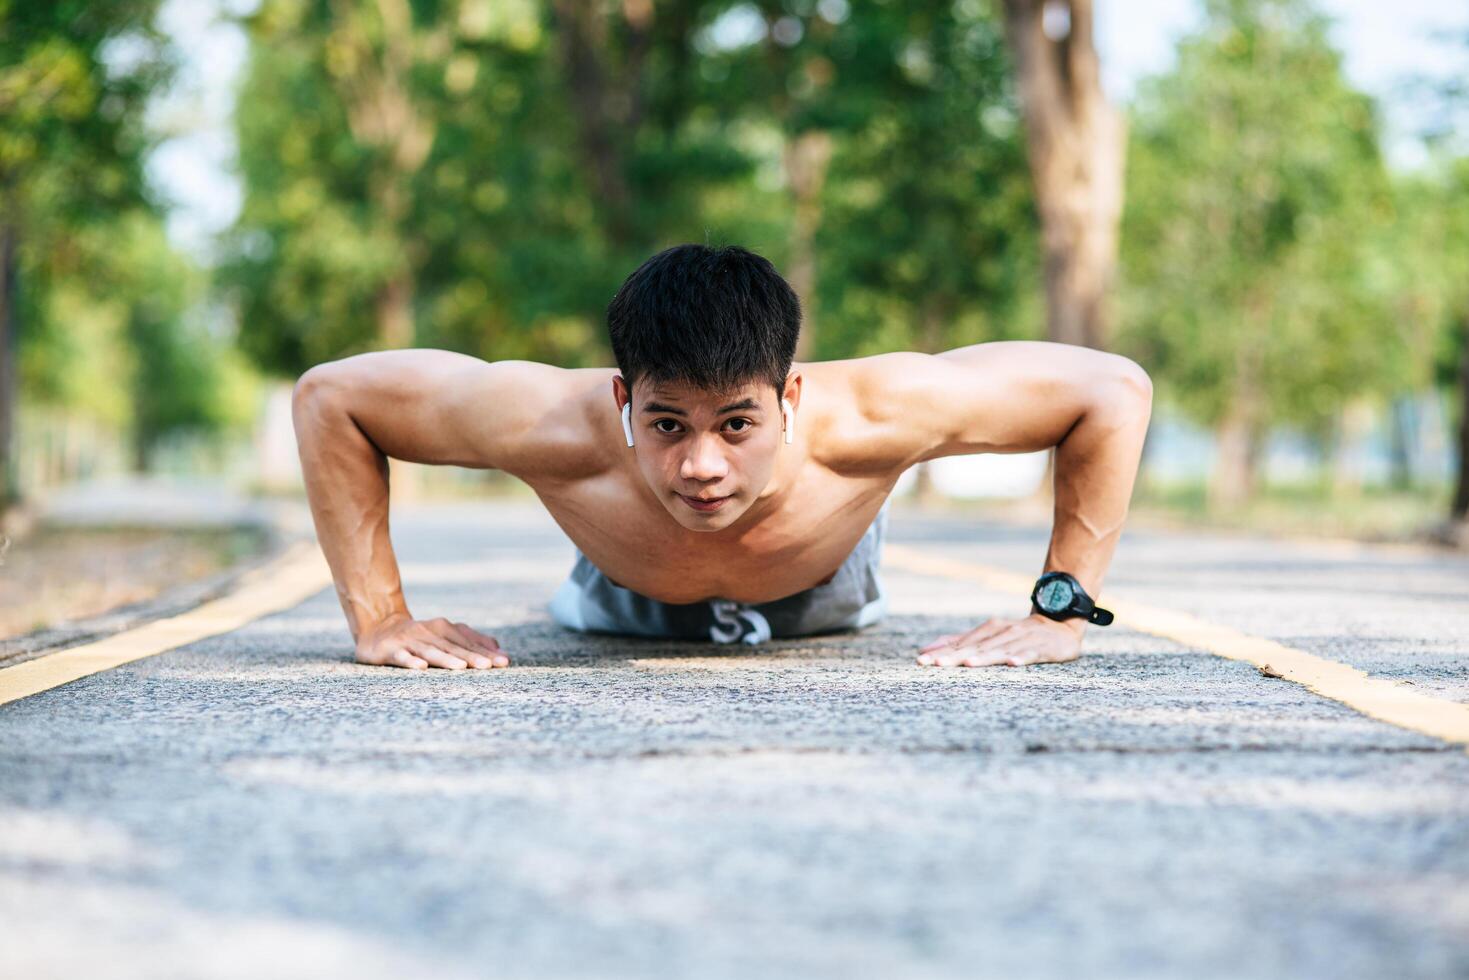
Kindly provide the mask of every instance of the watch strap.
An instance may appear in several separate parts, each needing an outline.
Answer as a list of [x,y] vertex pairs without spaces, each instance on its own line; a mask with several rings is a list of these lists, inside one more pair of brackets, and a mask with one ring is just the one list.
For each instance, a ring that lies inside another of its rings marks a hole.
[[1075,593],[1072,605],[1067,611],[1068,614],[1055,615],[1042,610],[1032,594],[1031,612],[1040,614],[1059,621],[1071,618],[1084,618],[1090,623],[1102,626],[1110,625],[1114,620],[1114,614],[1110,611],[1099,607],[1074,578],[1068,573],[1066,577],[1071,580]]

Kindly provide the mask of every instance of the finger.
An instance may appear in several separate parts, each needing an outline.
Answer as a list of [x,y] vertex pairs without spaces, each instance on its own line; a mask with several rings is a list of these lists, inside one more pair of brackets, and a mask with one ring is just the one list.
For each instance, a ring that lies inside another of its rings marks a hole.
[[987,639],[994,636],[1002,635],[1018,625],[1015,621],[1006,619],[993,619],[985,621],[968,632],[943,636],[921,648],[921,652],[931,652],[947,647],[954,647],[971,644],[975,641]]
[[466,665],[465,661],[440,649],[425,643],[418,643],[411,647],[412,651],[432,666],[448,669],[463,669]]
[[1076,659],[1081,655],[1079,650],[1060,651],[1045,649],[1030,650],[1028,659],[1018,659],[1013,653],[1006,662],[1013,666],[1021,666],[1033,664],[1052,663],[1062,663]]
[[463,631],[472,638],[479,642],[488,653],[492,660],[494,666],[504,667],[509,665],[510,661],[508,656],[495,637],[484,634],[464,624],[458,624]]
[[983,621],[970,630],[966,635],[972,637],[981,637],[994,634],[1013,628],[1019,624],[1018,620],[1005,617],[993,617]]
[[458,628],[466,633],[472,638],[490,649],[499,650],[501,649],[499,642],[496,638],[482,633],[463,623],[455,624]]
[[921,648],[921,652],[926,652],[946,646],[951,645],[952,641],[957,640],[961,634],[948,634],[939,637]]
[[971,651],[965,650],[961,651],[957,650],[946,652],[940,652],[927,655],[932,666],[949,667],[958,666],[961,662]]
[[1005,637],[1018,628],[1018,623],[1012,620],[994,620],[984,623],[960,637],[954,646],[973,647]]
[[1030,644],[1034,641],[1034,636],[1028,636],[1023,632],[1002,634],[976,644],[966,644],[963,652],[982,654],[986,655],[996,653],[1012,653]]
[[446,620],[437,619],[422,622],[409,638],[410,644],[416,651],[418,645],[442,652],[469,663],[471,651],[456,640],[450,623]]
[[399,649],[392,654],[384,664],[411,669],[427,669],[427,662],[405,649]]
[[967,667],[980,667],[1001,665],[1007,663],[1007,658],[1012,654],[1004,653],[971,652],[960,659],[960,666]]
[[491,667],[491,659],[478,651],[456,641],[450,637],[443,637],[438,642],[438,646],[447,653],[462,660],[471,668],[484,669]]
[[505,666],[509,665],[509,659],[492,639],[487,637],[483,638],[473,630],[463,623],[453,623],[452,628],[464,644],[484,655],[488,661],[488,666]]
[[449,649],[450,653],[459,657],[470,667],[474,669],[488,669],[493,666],[491,658],[477,651],[457,647]]
[[942,666],[954,666],[959,664],[965,656],[972,655],[976,652],[973,643],[967,641],[949,646],[936,648],[919,654],[916,661],[921,665]]

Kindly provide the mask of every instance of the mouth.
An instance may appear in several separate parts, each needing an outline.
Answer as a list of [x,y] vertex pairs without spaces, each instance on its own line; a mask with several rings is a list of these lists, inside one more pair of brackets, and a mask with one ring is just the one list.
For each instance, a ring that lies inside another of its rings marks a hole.
[[706,513],[715,511],[721,508],[730,497],[726,496],[714,498],[704,499],[679,494],[682,500],[695,510]]

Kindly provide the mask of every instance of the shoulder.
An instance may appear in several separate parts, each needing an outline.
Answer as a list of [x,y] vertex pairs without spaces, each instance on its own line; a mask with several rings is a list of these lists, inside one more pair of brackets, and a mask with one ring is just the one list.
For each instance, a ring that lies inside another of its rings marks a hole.
[[521,383],[510,391],[495,389],[494,394],[508,402],[496,406],[502,417],[514,418],[518,436],[513,465],[504,469],[531,484],[541,481],[574,481],[598,476],[617,466],[616,449],[622,445],[621,423],[616,414],[611,382],[618,372],[616,368],[564,368],[532,362],[499,362],[521,366]]
[[961,454],[1030,452],[1058,445],[1083,414],[1100,407],[1135,413],[1151,399],[1151,385],[1144,370],[1126,357],[1075,345],[1038,341],[991,341],[934,354],[898,352],[855,361],[852,389],[858,410],[896,451],[910,454],[910,462]]
[[913,352],[894,352],[849,359],[798,364],[804,377],[801,414],[808,435],[813,460],[844,476],[897,476],[912,463],[921,443],[914,417],[902,408],[907,403],[901,392],[921,370],[929,355]]

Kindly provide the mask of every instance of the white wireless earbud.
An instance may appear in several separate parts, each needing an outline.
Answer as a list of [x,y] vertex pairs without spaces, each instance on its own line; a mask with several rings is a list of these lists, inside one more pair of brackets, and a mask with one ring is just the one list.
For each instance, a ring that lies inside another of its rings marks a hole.
[[793,408],[787,399],[782,399],[781,402],[784,431],[784,442],[789,445],[793,440],[794,418],[794,413]]
[[631,414],[631,406],[630,401],[623,406],[621,416],[623,429],[628,447],[634,446],[634,440],[632,431]]

